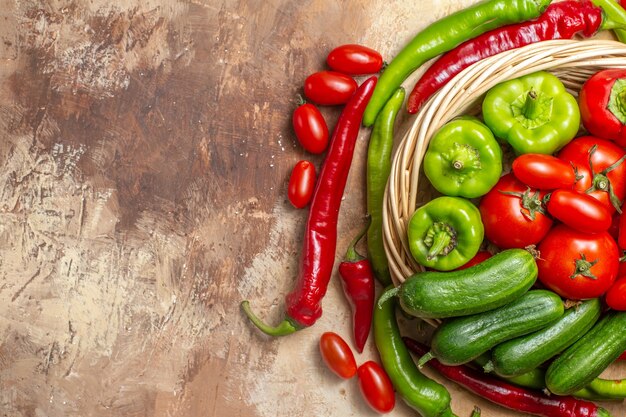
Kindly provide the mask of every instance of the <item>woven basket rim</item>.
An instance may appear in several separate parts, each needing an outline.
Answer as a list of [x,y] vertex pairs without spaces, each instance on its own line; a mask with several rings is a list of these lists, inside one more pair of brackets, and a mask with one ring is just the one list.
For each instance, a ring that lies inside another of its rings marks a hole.
[[413,118],[412,124],[400,140],[393,157],[391,170],[385,192],[383,210],[383,240],[393,282],[396,286],[410,276],[423,269],[410,255],[406,233],[406,226],[412,214],[424,201],[420,201],[421,163],[431,137],[441,126],[454,118],[469,111],[491,87],[503,81],[543,70],[555,73],[574,94],[589,76],[603,68],[626,68],[626,44],[610,39],[589,39],[585,40],[560,40],[544,41],[501,53],[477,62],[461,72],[430,98]]

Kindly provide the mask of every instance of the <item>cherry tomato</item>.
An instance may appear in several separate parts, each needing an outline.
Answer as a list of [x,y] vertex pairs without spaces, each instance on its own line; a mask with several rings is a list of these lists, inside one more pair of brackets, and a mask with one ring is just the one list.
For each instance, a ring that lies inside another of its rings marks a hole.
[[512,166],[512,170],[517,179],[530,187],[544,190],[548,190],[560,188],[573,188],[576,179],[574,171],[572,166],[566,162],[551,155],[539,154],[522,154],[514,159]]
[[356,90],[357,84],[353,78],[345,74],[334,71],[321,71],[312,74],[307,77],[304,84],[304,92],[306,97],[313,102],[322,105],[337,105],[346,104]]
[[295,165],[291,173],[288,188],[288,197],[292,205],[297,208],[303,208],[308,205],[312,197],[314,191],[316,180],[316,174],[315,167],[310,161],[302,160]]
[[623,258],[620,258],[620,260],[618,272],[618,276],[626,276],[626,261],[623,260]]
[[612,216],[604,205],[598,200],[587,194],[572,190],[564,189],[557,189],[551,193],[547,206],[548,213],[570,227],[579,231],[589,233],[595,233],[604,231],[608,231],[612,223]]
[[337,47],[331,51],[327,57],[327,63],[330,68],[339,72],[354,76],[373,74],[379,72],[383,65],[383,60],[380,53],[370,48],[361,45],[353,44],[345,44]]
[[537,260],[538,272],[538,279],[547,287],[565,298],[578,300],[598,297],[604,294],[611,286],[615,280],[618,273],[619,263],[619,251],[613,238],[606,232],[591,234],[577,231],[564,225],[560,224],[551,229],[551,230],[538,246],[539,256]]
[[501,177],[497,184],[486,194],[482,198],[479,204],[479,208],[484,227],[486,238],[500,248],[524,248],[530,245],[537,244],[549,231],[553,222],[545,213],[545,209],[542,200],[546,192],[530,188],[514,177],[512,172]]
[[456,269],[459,270],[466,269],[477,264],[478,264],[491,257],[492,255],[489,251],[483,250],[478,252],[477,253],[477,254],[465,264],[458,268]]
[[[619,237],[620,219],[621,217],[619,213],[614,213],[612,216],[612,222],[610,227],[608,231],[610,235],[614,238],[618,244],[619,247],[619,243],[618,241]],[[624,207],[622,207],[622,210],[624,210]],[[625,236],[626,238],[626,233]]]
[[616,280],[606,293],[605,301],[608,306],[613,309],[622,311],[626,310],[626,276],[622,276]]
[[386,373],[380,365],[373,361],[367,361],[358,367],[358,375],[359,387],[363,397],[372,409],[380,413],[387,413],[393,410],[395,406],[395,393],[391,381]]
[[[612,214],[621,203],[626,195],[626,165],[621,158],[626,157],[626,151],[610,141],[589,136],[585,136],[574,139],[563,148],[558,154],[558,158],[573,165],[578,176],[575,189],[581,192],[586,192],[603,203]],[[615,198],[610,198],[612,192]]]
[[349,379],[356,375],[357,371],[357,365],[352,351],[347,343],[341,336],[333,332],[326,332],[321,335],[319,344],[321,355],[328,368],[341,378]]
[[296,108],[292,117],[292,124],[297,138],[299,142],[306,151],[315,154],[319,154],[325,151],[329,142],[329,132],[327,124],[323,116],[319,110],[315,105],[308,103],[303,103]]

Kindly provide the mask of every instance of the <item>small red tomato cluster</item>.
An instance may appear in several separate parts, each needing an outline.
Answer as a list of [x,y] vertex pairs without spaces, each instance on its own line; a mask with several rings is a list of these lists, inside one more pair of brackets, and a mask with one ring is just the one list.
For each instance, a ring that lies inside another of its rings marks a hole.
[[342,337],[333,332],[324,332],[321,337],[319,344],[320,352],[324,362],[332,372],[341,378],[348,379],[358,375],[358,381],[359,389],[363,397],[371,408],[380,413],[387,413],[393,410],[395,406],[395,392],[391,380],[382,367],[376,362],[369,360],[357,367],[355,358],[351,349]]
[[553,155],[527,153],[517,156],[513,161],[511,173],[502,176],[496,186],[480,200],[479,206],[487,240],[500,248],[522,248],[535,247],[537,251],[538,279],[546,287],[569,299],[580,300],[604,296],[607,306],[617,310],[626,310],[626,269],[621,262],[626,246],[626,215],[622,206],[626,193],[626,131],[624,127],[626,120],[619,119],[620,112],[607,105],[617,83],[626,83],[626,70],[603,70],[590,77],[581,89],[579,96],[581,119],[588,134],[574,139]]
[[[357,81],[352,77],[377,73],[383,66],[382,56],[377,52],[365,46],[353,44],[346,44],[335,48],[327,55],[327,63],[330,70],[319,71],[309,75],[304,81],[304,95],[307,101],[301,99],[292,116],[292,125],[297,139],[304,150],[315,155],[324,153],[329,145],[329,130],[325,119],[318,106],[334,106],[346,104],[358,87]],[[309,204],[314,192],[317,176],[314,163],[306,160],[298,162],[294,167],[290,176],[288,191],[288,197],[293,206],[297,208],[304,208]]]

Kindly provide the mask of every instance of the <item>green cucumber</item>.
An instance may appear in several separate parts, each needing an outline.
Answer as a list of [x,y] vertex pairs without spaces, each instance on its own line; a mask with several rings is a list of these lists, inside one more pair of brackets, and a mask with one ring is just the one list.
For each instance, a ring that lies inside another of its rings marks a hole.
[[599,375],[626,350],[626,312],[610,311],[596,323],[593,328],[567,349],[551,363],[546,372],[546,386],[548,390],[557,395],[568,395],[586,386]]
[[503,377],[514,377],[530,371],[559,354],[579,339],[590,330],[600,317],[601,309],[601,303],[599,299],[590,299],[566,310],[560,318],[550,325],[536,332],[499,344],[492,350],[491,361],[485,365],[485,371],[493,371]]
[[500,307],[512,301],[528,291],[537,279],[537,266],[533,255],[522,249],[507,249],[482,262],[467,269],[447,272],[429,271],[416,274],[410,277],[397,287],[387,290],[381,297],[382,301],[395,295],[399,298],[400,306],[409,314],[417,317],[436,319],[472,315]]
[[446,365],[460,365],[471,361],[500,343],[538,330],[550,324],[563,315],[564,311],[564,306],[560,297],[553,292],[546,290],[531,290],[512,302],[496,309],[474,315],[450,319],[439,326],[434,332],[429,353],[420,359],[420,365],[434,357]]

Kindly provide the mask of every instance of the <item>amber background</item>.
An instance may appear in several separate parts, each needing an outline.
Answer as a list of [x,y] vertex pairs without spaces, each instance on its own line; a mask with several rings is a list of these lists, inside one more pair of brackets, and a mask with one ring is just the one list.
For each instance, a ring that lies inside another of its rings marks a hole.
[[[318,335],[329,329],[349,336],[349,310],[334,278],[324,303],[325,314],[315,327],[284,339],[270,339],[251,328],[239,310],[239,301],[247,297],[269,322],[280,318],[283,296],[293,283],[306,211],[293,209],[285,198],[289,171],[298,159],[309,158],[319,165],[323,158],[307,155],[296,142],[288,121],[305,76],[324,67],[324,55],[337,44],[355,42],[370,45],[390,58],[418,29],[472,1],[306,1],[164,0],[75,1],[0,0],[0,415],[7,417],[114,416],[118,417],[247,416],[374,416],[360,399],[356,381],[340,381],[325,368],[317,352]],[[340,215],[338,254],[364,222],[364,171],[367,131],[362,130]],[[457,414],[466,416],[476,402],[487,416],[513,415],[450,386]],[[416,414],[399,402],[392,416],[407,416]],[[376,357],[371,341],[359,362]],[[339,109],[323,109],[332,127]],[[623,404],[610,406],[618,415],[624,415]],[[398,126],[403,129],[412,121],[404,116]]]

